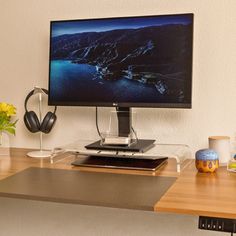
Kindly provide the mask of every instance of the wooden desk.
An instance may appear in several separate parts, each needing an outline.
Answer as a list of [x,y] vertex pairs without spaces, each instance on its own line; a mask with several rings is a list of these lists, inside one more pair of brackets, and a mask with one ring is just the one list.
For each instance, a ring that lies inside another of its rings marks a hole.
[[35,167],[59,169],[70,170],[77,170],[98,172],[115,173],[156,176],[171,176],[178,177],[177,181],[174,183],[161,199],[161,200],[154,204],[153,209],[157,211],[189,214],[207,216],[211,216],[228,218],[232,218],[236,219],[236,174],[227,172],[225,166],[218,169],[217,173],[211,174],[198,174],[194,166],[194,160],[188,160],[189,166],[187,166],[181,174],[176,173],[175,160],[170,159],[167,164],[155,172],[123,170],[101,169],[78,167],[74,167],[69,164],[74,160],[74,157],[69,155],[61,156],[56,163],[50,164],[49,159],[39,160],[26,157],[26,150],[12,149],[11,152],[11,157],[0,157],[0,180],[5,178],[30,167]]
[[228,172],[225,167],[220,167],[216,173],[209,174],[207,173],[198,173],[195,168],[193,163],[186,168],[181,174],[177,180],[165,194],[161,199],[155,206],[155,211],[159,211],[168,212],[188,214],[206,216],[228,218],[236,219],[236,173]]

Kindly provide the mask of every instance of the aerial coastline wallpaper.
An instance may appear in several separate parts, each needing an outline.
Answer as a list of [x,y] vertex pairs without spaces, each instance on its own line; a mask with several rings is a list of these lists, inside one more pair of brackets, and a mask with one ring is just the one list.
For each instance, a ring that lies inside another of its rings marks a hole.
[[176,15],[137,17],[115,18],[82,20],[66,21],[55,21],[51,23],[50,66],[50,99],[55,102],[78,103],[116,103],[188,103],[191,98],[192,47],[192,31],[193,25],[192,14],[185,14],[183,15]]

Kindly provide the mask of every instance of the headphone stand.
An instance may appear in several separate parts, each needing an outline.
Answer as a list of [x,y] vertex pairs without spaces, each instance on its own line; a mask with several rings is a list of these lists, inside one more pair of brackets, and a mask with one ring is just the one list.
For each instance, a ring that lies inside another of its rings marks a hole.
[[[44,158],[51,157],[52,153],[51,151],[43,150],[42,143],[43,145],[43,132],[40,131],[39,133],[40,149],[36,151],[34,151],[27,153],[27,156],[37,158]],[[35,87],[34,90],[34,94],[37,94],[38,92],[39,98],[39,118],[40,124],[42,121],[42,94],[46,94],[45,93],[41,88],[37,87]]]

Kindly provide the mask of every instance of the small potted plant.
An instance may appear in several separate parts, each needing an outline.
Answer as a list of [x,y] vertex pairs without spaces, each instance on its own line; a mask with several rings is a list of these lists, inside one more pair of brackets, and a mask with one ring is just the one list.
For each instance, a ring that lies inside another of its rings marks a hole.
[[7,133],[15,135],[15,131],[17,119],[16,121],[12,121],[12,115],[13,117],[16,113],[16,109],[15,106],[12,105],[4,102],[1,102],[0,105],[0,148],[3,144],[3,133]]

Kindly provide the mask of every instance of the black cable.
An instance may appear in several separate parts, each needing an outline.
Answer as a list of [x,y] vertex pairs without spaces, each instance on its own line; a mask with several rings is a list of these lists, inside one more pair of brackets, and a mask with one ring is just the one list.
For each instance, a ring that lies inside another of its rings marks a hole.
[[132,125],[131,128],[135,136],[136,140],[138,140],[137,134]]
[[96,105],[96,127],[98,135],[101,137],[101,133],[99,129],[98,122],[98,108]]
[[233,236],[233,232],[231,232],[231,236]]

